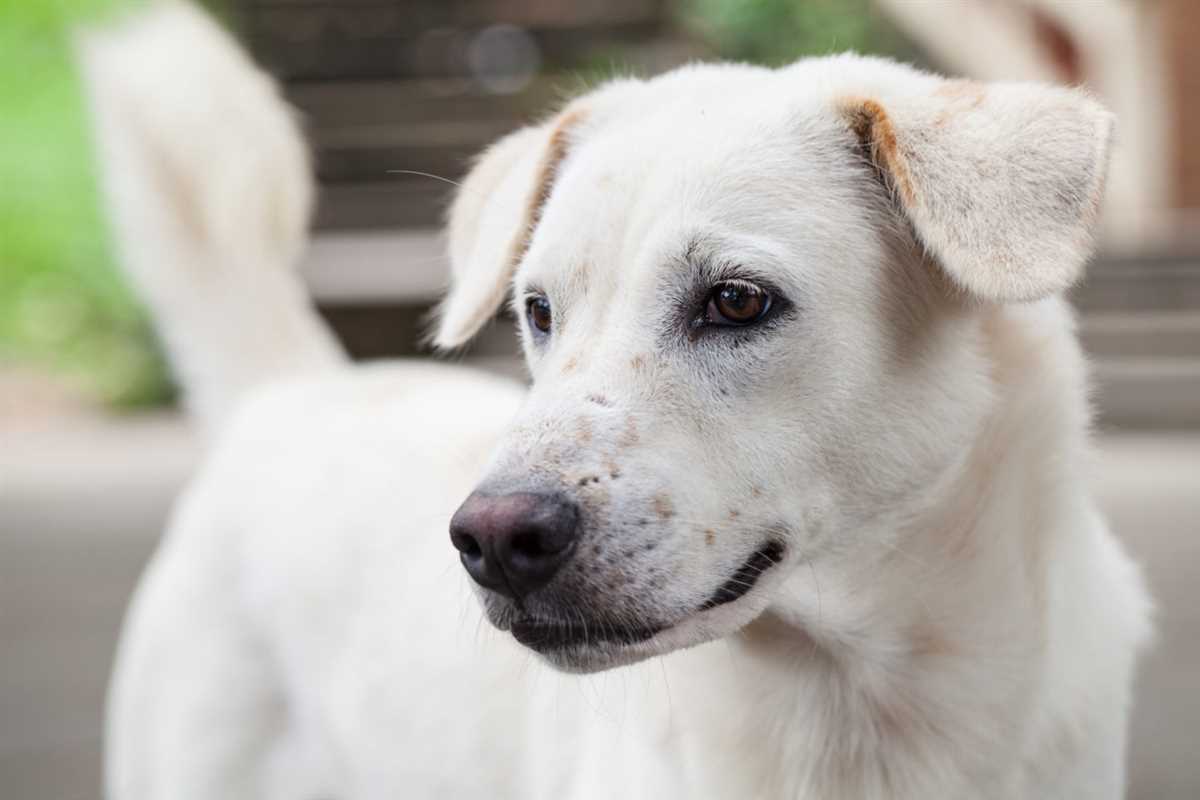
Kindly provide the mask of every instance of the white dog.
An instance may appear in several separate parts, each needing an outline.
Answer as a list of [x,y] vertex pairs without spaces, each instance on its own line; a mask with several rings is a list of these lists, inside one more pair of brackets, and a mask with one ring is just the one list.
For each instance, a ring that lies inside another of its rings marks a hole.
[[1089,250],[1112,128],[1111,115],[1079,90],[947,80],[883,60],[849,56],[805,60],[781,70],[713,64],[607,85],[488,150],[463,186],[449,220],[453,281],[435,336],[442,348],[463,345],[511,295],[534,385],[528,390],[463,369],[395,364],[348,368],[289,271],[303,243],[311,190],[304,150],[274,87],[211,25],[187,7],[164,6],[82,45],[111,207],[127,266],[155,312],[195,411],[222,435],[184,498],[133,602],[116,668],[110,710],[108,791],[115,800],[212,798],[1115,798],[1123,794],[1126,724],[1135,656],[1148,635],[1148,602],[1138,572],[1103,523],[1088,492],[1086,369],[1061,292],[1078,278]]

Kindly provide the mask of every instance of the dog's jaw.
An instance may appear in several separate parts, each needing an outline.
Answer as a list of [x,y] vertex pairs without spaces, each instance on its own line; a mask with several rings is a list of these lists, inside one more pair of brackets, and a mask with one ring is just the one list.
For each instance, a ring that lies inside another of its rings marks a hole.
[[691,613],[669,623],[643,622],[632,624],[587,618],[569,608],[554,617],[530,615],[520,606],[488,590],[480,590],[487,617],[496,628],[507,632],[558,670],[570,673],[592,673],[627,665],[724,637],[738,631],[755,620],[771,602],[775,588],[786,577],[788,552],[785,542],[777,538],[769,538],[745,560],[740,567]]

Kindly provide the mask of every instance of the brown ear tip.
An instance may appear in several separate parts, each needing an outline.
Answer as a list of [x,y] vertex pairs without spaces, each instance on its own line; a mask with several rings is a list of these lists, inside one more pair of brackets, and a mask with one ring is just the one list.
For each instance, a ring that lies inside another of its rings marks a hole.
[[901,151],[896,132],[888,112],[879,101],[868,97],[850,97],[841,100],[840,107],[851,129],[886,183],[898,193],[903,201],[911,206],[916,204],[917,196],[907,163]]
[[881,120],[886,118],[886,112],[880,103],[874,99],[863,97],[848,97],[842,99],[839,104],[839,109],[849,125],[852,131],[864,144],[869,142],[873,128]]

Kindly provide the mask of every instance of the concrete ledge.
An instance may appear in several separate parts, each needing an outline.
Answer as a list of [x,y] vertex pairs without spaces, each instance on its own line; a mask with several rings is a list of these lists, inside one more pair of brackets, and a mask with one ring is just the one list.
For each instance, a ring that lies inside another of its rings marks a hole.
[[402,304],[429,304],[439,297],[448,280],[449,268],[441,235],[436,229],[318,234],[299,268],[317,303],[367,305]]
[[1080,334],[1087,352],[1104,357],[1167,357],[1200,359],[1200,309],[1186,311],[1131,310],[1120,312],[1085,312],[1080,321]]
[[1189,428],[1200,426],[1200,358],[1118,358],[1102,358],[1093,364],[1100,424],[1128,428]]

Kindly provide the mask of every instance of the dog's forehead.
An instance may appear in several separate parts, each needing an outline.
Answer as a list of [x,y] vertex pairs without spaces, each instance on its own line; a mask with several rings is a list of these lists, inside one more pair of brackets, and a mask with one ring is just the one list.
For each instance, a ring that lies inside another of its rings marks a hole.
[[[854,221],[849,188],[861,174],[837,133],[837,122],[826,104],[798,101],[790,107],[781,102],[779,74],[755,68],[737,68],[731,76],[720,70],[696,70],[684,77],[638,87],[629,103],[606,108],[596,126],[582,126],[561,168],[522,270],[526,282],[549,288],[596,290],[595,282],[577,280],[597,274],[613,283],[654,282],[654,274],[678,264],[694,239],[727,244],[752,239],[765,244],[803,243],[837,236]],[[720,76],[714,85],[703,77],[711,71]]]

